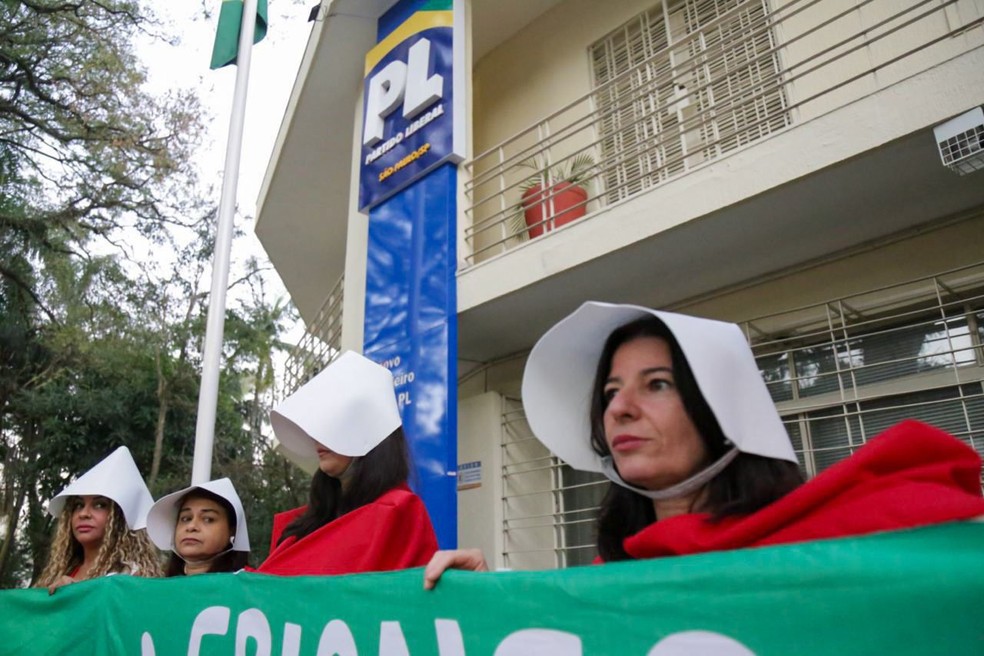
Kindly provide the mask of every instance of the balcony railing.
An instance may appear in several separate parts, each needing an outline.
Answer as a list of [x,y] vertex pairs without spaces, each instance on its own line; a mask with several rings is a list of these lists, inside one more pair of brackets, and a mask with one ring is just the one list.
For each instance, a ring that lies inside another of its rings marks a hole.
[[[984,43],[983,19],[972,0],[861,0],[850,2],[831,0],[709,0],[670,0],[664,5],[631,21],[591,47],[594,90],[468,162],[464,267],[471,266],[545,234],[582,215],[594,216],[613,204],[667,182],[781,130],[832,111]],[[568,178],[572,168],[579,169],[575,182],[587,192],[576,196],[557,183]]]
[[283,388],[281,398],[286,398],[323,369],[340,353],[344,283],[344,276],[341,276],[329,293],[316,318],[291,352],[286,363]]

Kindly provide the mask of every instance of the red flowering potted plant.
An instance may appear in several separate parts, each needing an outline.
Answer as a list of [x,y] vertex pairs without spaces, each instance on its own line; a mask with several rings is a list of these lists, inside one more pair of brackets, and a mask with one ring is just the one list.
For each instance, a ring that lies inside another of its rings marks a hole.
[[[587,213],[588,192],[586,186],[595,162],[589,154],[582,153],[561,164],[548,168],[541,166],[535,158],[519,164],[537,171],[520,185],[521,199],[514,217],[512,234],[521,234],[524,224],[531,239],[582,217]],[[519,222],[521,216],[524,223]]]

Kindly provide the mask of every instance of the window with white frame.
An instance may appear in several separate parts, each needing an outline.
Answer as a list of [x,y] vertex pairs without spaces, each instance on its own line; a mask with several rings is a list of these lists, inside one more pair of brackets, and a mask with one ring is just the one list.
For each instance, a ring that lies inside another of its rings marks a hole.
[[[950,285],[945,275],[899,287],[905,300],[871,305],[872,295],[861,295],[805,310],[814,317],[813,322],[778,334],[755,336],[759,320],[746,323],[764,377],[793,441],[806,474],[812,476],[849,455],[869,439],[905,418],[917,419],[944,429],[984,454],[984,357],[982,351],[984,312],[984,288],[979,281],[967,283],[968,270],[972,281],[984,272],[971,269],[950,274],[958,281]],[[782,316],[766,318],[768,323],[782,323]],[[883,290],[886,299],[892,299],[892,290]],[[912,298],[913,292],[921,288],[921,298]]]
[[689,169],[763,137],[789,124],[768,5],[765,0],[668,0],[626,23],[590,47],[599,140],[608,202],[613,202],[648,188]]
[[520,403],[515,399],[505,398],[502,439],[502,473],[503,561],[506,566],[518,569],[556,568],[591,563],[596,554],[594,527],[598,508],[608,481],[599,475],[577,471],[564,464],[533,436]]

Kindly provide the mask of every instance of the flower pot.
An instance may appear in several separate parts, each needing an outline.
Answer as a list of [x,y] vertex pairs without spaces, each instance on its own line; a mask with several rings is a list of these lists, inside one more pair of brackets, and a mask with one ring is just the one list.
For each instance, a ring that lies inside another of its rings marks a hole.
[[525,219],[530,239],[535,238],[552,229],[564,225],[584,216],[587,210],[587,189],[568,182],[557,182],[544,192],[542,185],[535,185],[522,194],[521,206],[524,210]]

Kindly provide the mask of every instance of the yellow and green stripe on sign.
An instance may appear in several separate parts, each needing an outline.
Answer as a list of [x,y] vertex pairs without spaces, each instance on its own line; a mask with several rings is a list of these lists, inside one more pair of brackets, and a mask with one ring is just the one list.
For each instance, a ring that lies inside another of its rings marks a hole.
[[365,76],[368,77],[373,68],[391,51],[398,45],[414,35],[431,28],[442,27],[453,28],[454,11],[440,11],[429,10],[416,12],[385,38],[374,46],[366,55],[365,62]]
[[[238,53],[238,43],[243,14],[244,0],[223,0],[221,7],[210,64],[212,70],[236,63]],[[268,23],[267,18],[268,13],[267,0],[257,0],[257,14],[255,26],[253,44],[257,43],[265,37]]]

